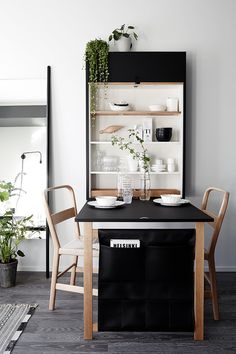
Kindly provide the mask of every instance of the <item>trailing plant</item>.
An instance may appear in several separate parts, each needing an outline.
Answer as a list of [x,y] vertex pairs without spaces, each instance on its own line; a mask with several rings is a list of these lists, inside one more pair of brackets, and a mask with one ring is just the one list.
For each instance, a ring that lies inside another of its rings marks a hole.
[[[144,146],[144,140],[138,135],[137,131],[133,129],[129,129],[128,132],[129,132],[128,141],[125,138],[117,136],[112,136],[111,141],[113,146],[117,145],[120,150],[126,150],[130,153],[133,158],[134,159],[142,162],[142,166],[144,170],[144,172],[148,172],[149,171],[150,163],[150,157],[148,156],[148,152],[146,148]],[[140,144],[141,150],[142,151],[136,151],[133,145],[134,143],[134,139]]]
[[[116,29],[112,31],[112,33],[109,37],[109,41],[113,40],[116,41],[120,40],[122,37],[129,38],[133,37],[136,41],[138,39],[138,35],[133,31],[132,32],[130,31],[136,28],[133,26],[126,26],[124,23],[120,28],[116,28]],[[131,41],[130,50],[132,47],[132,43]]]
[[32,225],[32,215],[27,217],[19,218],[14,217],[13,211],[9,210],[1,217],[0,222],[0,263],[9,263],[15,260],[17,256],[24,257],[24,253],[18,249],[20,242],[25,239],[26,234],[29,229],[29,226]]
[[108,58],[109,46],[107,42],[100,39],[96,39],[87,43],[86,48],[85,55],[85,59],[88,64],[89,70],[90,95],[90,110],[92,117],[94,117],[96,108],[97,86],[97,82],[102,82],[106,86],[108,79],[109,74],[108,69]]

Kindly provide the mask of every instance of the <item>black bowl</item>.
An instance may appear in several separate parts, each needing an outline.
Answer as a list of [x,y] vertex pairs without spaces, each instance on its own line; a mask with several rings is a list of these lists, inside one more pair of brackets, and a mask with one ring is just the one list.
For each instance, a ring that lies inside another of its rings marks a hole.
[[172,136],[172,128],[168,127],[169,128],[157,128],[156,131],[156,139],[159,141],[170,141]]

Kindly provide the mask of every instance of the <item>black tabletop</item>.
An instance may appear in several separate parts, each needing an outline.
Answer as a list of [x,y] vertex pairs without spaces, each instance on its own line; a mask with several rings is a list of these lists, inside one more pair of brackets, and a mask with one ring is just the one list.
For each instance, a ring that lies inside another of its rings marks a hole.
[[84,222],[88,221],[95,222],[208,222],[214,219],[209,216],[196,207],[191,204],[187,204],[175,207],[170,207],[162,206],[153,202],[152,200],[148,201],[133,200],[131,204],[126,204],[120,207],[112,209],[98,209],[90,206],[86,203],[76,217],[74,221],[80,222]]

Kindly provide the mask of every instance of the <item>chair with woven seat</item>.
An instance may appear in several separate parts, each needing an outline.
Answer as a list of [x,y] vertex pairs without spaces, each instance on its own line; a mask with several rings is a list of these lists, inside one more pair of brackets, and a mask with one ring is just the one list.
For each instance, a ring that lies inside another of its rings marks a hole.
[[[209,223],[213,230],[211,236],[210,243],[208,249],[205,249],[204,258],[208,263],[209,272],[205,272],[205,278],[210,286],[210,292],[205,289],[205,295],[206,297],[210,296],[212,300],[213,316],[215,320],[219,320],[219,306],[218,299],[216,278],[215,261],[215,250],[218,238],[227,208],[229,197],[229,193],[221,189],[213,187],[210,187],[205,190],[201,206],[202,210],[209,215],[214,218],[214,221]],[[213,196],[213,195],[218,194],[221,199],[218,209],[218,213],[211,211],[209,204],[210,200]]]
[[[83,241],[81,240],[79,224],[74,221],[74,218],[77,214],[77,209],[75,195],[73,188],[68,185],[59,185],[61,186],[52,187],[45,190],[43,200],[48,224],[53,243],[53,259],[52,272],[50,296],[49,307],[50,310],[55,310],[56,290],[61,290],[79,293],[84,293],[84,288],[75,284],[76,278],[76,272],[79,268],[77,266],[79,256],[83,256]],[[60,189],[66,197],[66,201],[70,204],[69,208],[54,213],[49,206],[48,201],[48,197],[49,193],[56,195]],[[67,220],[71,220],[75,229],[75,233],[74,236],[69,242],[62,246],[59,237],[59,231],[57,225]],[[72,256],[73,260],[72,264],[63,271],[59,272],[59,266],[61,255]],[[71,269],[70,284],[66,284],[58,282],[58,278],[65,274]],[[98,243],[93,243],[93,256],[98,256]],[[97,295],[97,290],[93,290],[93,295]]]

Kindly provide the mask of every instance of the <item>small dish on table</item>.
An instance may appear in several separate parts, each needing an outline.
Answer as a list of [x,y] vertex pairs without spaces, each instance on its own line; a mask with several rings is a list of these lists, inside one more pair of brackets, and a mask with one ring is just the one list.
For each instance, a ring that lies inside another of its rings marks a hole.
[[158,199],[154,199],[153,202],[163,206],[172,206],[170,207],[176,206],[180,206],[185,205],[189,203],[190,203],[190,201],[186,199],[181,199],[177,202],[163,202],[162,198],[156,198]]
[[120,207],[124,205],[126,203],[123,201],[116,201],[115,204],[114,204],[110,206],[103,206],[99,205],[97,201],[89,201],[86,203],[90,206],[95,207],[93,208],[104,209],[112,209]]

